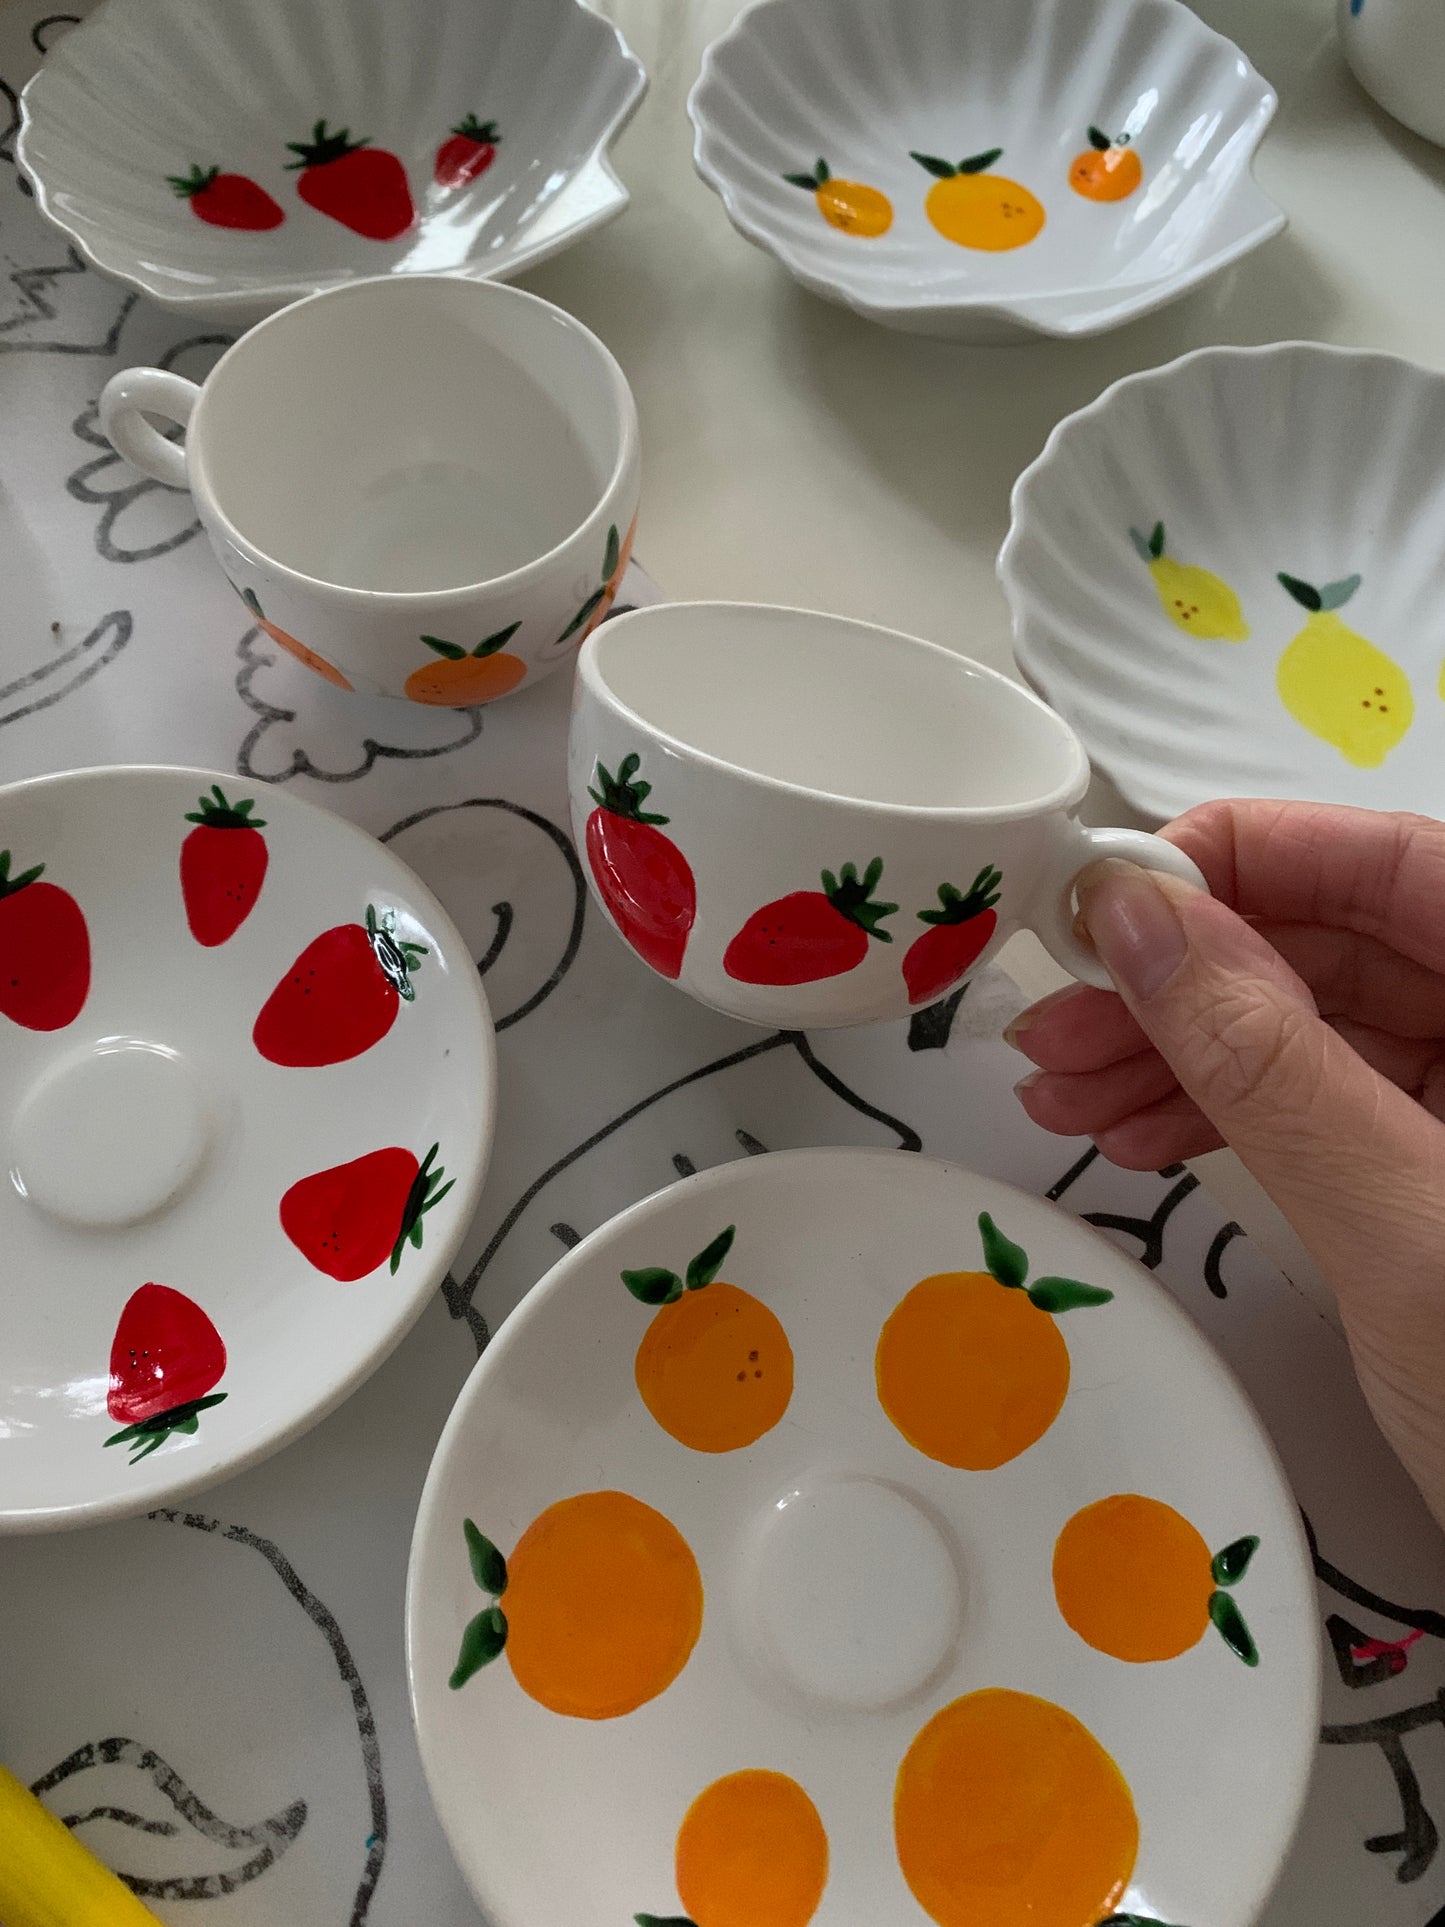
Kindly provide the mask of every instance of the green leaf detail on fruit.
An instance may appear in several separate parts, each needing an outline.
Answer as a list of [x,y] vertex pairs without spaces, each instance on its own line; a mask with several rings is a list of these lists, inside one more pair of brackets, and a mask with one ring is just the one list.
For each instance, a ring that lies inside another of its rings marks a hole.
[[409,1242],[416,1249],[422,1248],[423,1238],[422,1220],[425,1213],[442,1200],[453,1187],[454,1179],[441,1184],[444,1173],[444,1166],[431,1167],[439,1151],[439,1144],[434,1142],[413,1181],[403,1208],[400,1227],[390,1258],[390,1270],[393,1275],[397,1272],[405,1246]]
[[817,188],[827,184],[831,178],[831,173],[826,160],[819,156],[813,173],[801,172],[784,174],[783,179],[789,183],[811,192],[815,192]]
[[1161,558],[1164,552],[1165,540],[1164,524],[1160,521],[1155,523],[1147,539],[1137,528],[1131,527],[1129,533],[1135,548],[1141,559],[1146,565]]
[[620,537],[616,523],[610,525],[604,551],[603,572],[604,588],[616,570],[620,559]]
[[0,900],[12,895],[41,877],[45,867],[43,863],[36,865],[12,878],[9,874],[11,855],[9,849],[0,851]]
[[589,595],[557,640],[555,647],[566,641],[588,621],[606,595],[609,583],[620,561],[620,535],[616,524],[610,524],[604,551],[601,585]]
[[1229,1544],[1214,1556],[1211,1565],[1211,1574],[1216,1586],[1226,1588],[1236,1586],[1244,1577],[1260,1542],[1258,1535],[1246,1535]]
[[1000,900],[1001,871],[986,865],[964,894],[949,882],[938,888],[939,908],[918,912],[918,920],[933,926],[954,926],[971,920],[994,906]]
[[1113,1301],[1112,1291],[1073,1279],[1051,1275],[1040,1278],[1028,1285],[1028,1259],[1024,1250],[1001,1232],[988,1212],[980,1213],[978,1223],[986,1268],[996,1281],[1005,1288],[1025,1290],[1032,1304],[1041,1312],[1055,1314],[1074,1309],[1101,1305]]
[[410,979],[410,973],[418,968],[423,957],[429,954],[429,947],[409,941],[398,941],[395,935],[395,911],[387,910],[379,922],[373,905],[368,904],[366,912],[366,930],[374,955],[383,974],[404,1002],[415,1001],[415,991]]
[[882,876],[883,863],[881,858],[875,858],[867,866],[860,879],[855,864],[844,864],[837,876],[827,869],[821,873],[823,893],[836,911],[863,930],[868,937],[887,943],[893,941],[891,933],[879,927],[881,919],[896,914],[898,903],[873,901],[872,894]]
[[506,1561],[499,1549],[481,1532],[469,1517],[463,1520],[463,1531],[472,1577],[479,1589],[491,1597],[494,1603],[477,1614],[464,1629],[456,1664],[449,1678],[449,1685],[453,1691],[463,1686],[480,1670],[499,1656],[507,1642],[508,1626],[505,1614],[495,1601],[506,1593],[508,1581]]
[[645,824],[662,825],[670,821],[667,816],[643,811],[641,806],[651,792],[651,784],[634,780],[640,767],[640,756],[634,753],[625,757],[619,765],[615,778],[598,760],[596,767],[597,788],[589,787],[588,794],[599,807],[623,819]]
[[678,1916],[658,1916],[647,1913],[637,1913],[633,1918],[636,1927],[695,1927],[695,1923],[688,1917]]
[[647,1267],[623,1271],[620,1277],[631,1293],[642,1303],[652,1307],[660,1307],[677,1301],[685,1292],[703,1289],[714,1281],[734,1242],[737,1227],[729,1225],[713,1239],[688,1263],[684,1277],[664,1267]]
[[734,1242],[736,1234],[736,1225],[729,1225],[710,1242],[688,1265],[685,1276],[686,1286],[689,1291],[701,1290],[714,1281]]
[[253,818],[250,813],[255,807],[253,799],[241,799],[233,804],[226,797],[219,785],[213,785],[210,796],[202,795],[199,799],[198,811],[185,813],[185,820],[208,828],[223,829],[259,829],[265,826],[266,819]]
[[295,170],[326,165],[370,145],[370,136],[352,141],[348,129],[344,128],[336,132],[328,132],[325,120],[315,122],[311,142],[286,143],[287,150],[297,155],[298,159],[284,165],[287,170]]
[[213,184],[220,174],[219,165],[204,170],[198,165],[193,165],[186,176],[165,176],[166,180],[178,197],[188,199],[204,192]]
[[1087,131],[1090,144],[1096,151],[1105,152],[1114,144],[1108,135],[1102,132],[1097,126],[1091,125]]
[[501,1597],[507,1589],[508,1578],[505,1558],[494,1544],[483,1535],[471,1519],[467,1517],[462,1524],[473,1578],[479,1589],[495,1599]]
[[910,149],[910,157],[938,179],[945,180],[961,175],[971,175],[985,171],[1002,157],[1003,151],[999,146],[960,160],[957,165],[937,156],[927,155]]
[[452,134],[475,141],[479,144],[489,144],[494,146],[500,143],[502,137],[497,130],[497,123],[491,119],[481,123],[473,113],[468,113],[460,122],[449,130]]
[[448,661],[461,661],[467,659],[485,659],[501,650],[522,625],[519,619],[504,628],[485,638],[469,651],[462,646],[443,638],[425,634],[420,637],[421,642]]
[[1312,613],[1331,612],[1345,605],[1361,585],[1362,577],[1357,573],[1317,587],[1299,578],[1280,571],[1276,578],[1296,602]]
[[175,1432],[192,1435],[198,1432],[198,1414],[226,1400],[227,1393],[212,1393],[130,1425],[113,1434],[104,1441],[105,1448],[121,1442],[127,1444],[131,1450],[130,1465],[135,1465],[155,1451]]
[[1230,1592],[1220,1589],[1211,1594],[1208,1604],[1209,1617],[1231,1650],[1248,1666],[1255,1667],[1259,1664],[1259,1652],[1240,1609]]
[[1170,1927],[1170,1923],[1163,1922],[1155,1918],[1131,1913],[1114,1913],[1099,1923],[1099,1927]]

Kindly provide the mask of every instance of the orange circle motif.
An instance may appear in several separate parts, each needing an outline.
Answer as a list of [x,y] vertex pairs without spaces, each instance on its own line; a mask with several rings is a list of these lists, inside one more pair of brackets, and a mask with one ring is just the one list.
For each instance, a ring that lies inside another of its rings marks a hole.
[[895,1839],[901,1870],[917,1902],[938,1927],[1082,1927],[1110,1916],[1125,1893],[1138,1853],[1138,1824],[1130,1791],[1112,1758],[1073,1715],[1050,1701],[1009,1690],[986,1688],[944,1706],[919,1732],[901,1764],[895,1788]]
[[828,1876],[829,1847],[826,1832],[809,1795],[792,1779],[775,1771],[743,1770],[716,1781],[699,1794],[685,1816],[676,1840],[676,1878],[679,1897],[694,1927],[807,1927],[821,1900]]
[[676,1440],[698,1452],[719,1453],[746,1447],[775,1426],[787,1410],[795,1383],[793,1354],[785,1330],[771,1309],[745,1290],[721,1281],[684,1294],[655,1312],[635,1357],[635,1377],[639,1392],[656,1422]]
[[1117,202],[1131,195],[1142,183],[1143,169],[1138,155],[1131,147],[1114,144],[1103,150],[1091,147],[1078,154],[1070,166],[1069,185],[1083,197],[1101,203]]
[[435,706],[470,707],[491,702],[515,689],[525,678],[527,665],[516,656],[499,652],[479,658],[470,654],[455,660],[429,661],[408,676],[404,685],[405,696],[411,701]]
[[1059,1610],[1070,1627],[1090,1646],[1117,1659],[1137,1663],[1171,1660],[1196,1645],[1208,1628],[1210,1601],[1215,1588],[1208,1545],[1193,1525],[1169,1505],[1138,1494],[1116,1494],[1083,1508],[1067,1522],[1057,1540],[1053,1560],[1053,1583]]

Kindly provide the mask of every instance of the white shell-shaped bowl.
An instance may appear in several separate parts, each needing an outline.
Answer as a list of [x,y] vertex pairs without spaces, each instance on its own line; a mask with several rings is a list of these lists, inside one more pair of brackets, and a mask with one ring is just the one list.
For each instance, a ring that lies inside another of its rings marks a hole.
[[[1013,620],[1016,660],[1027,681],[1075,726],[1094,761],[1138,809],[1161,821],[1205,800],[1234,796],[1282,797],[1445,814],[1445,611],[1439,566],[1445,513],[1445,376],[1391,356],[1289,342],[1260,348],[1209,348],[1111,386],[1095,403],[1061,422],[1013,490],[1011,527],[997,565]],[[1146,553],[1161,523],[1164,566]]]
[[[91,17],[60,40],[24,91],[17,155],[42,209],[96,267],[174,309],[224,319],[253,320],[301,296],[361,276],[424,270],[504,279],[556,252],[624,208],[629,198],[609,164],[607,149],[646,91],[646,74],[613,26],[575,0],[428,0],[424,7],[358,0],[106,0]],[[403,166],[416,220],[392,240],[360,234],[303,199],[288,143],[307,142],[320,119]],[[168,182],[214,166],[253,182],[285,217],[262,231],[216,225]],[[492,159],[462,183],[439,185],[438,152],[468,114],[497,126]]]
[[[708,51],[690,99],[697,167],[742,235],[773,253],[809,289],[890,327],[968,341],[1095,334],[1160,306],[1284,228],[1285,216],[1252,182],[1250,158],[1276,107],[1275,94],[1239,51],[1175,0],[854,0],[758,0]],[[979,177],[998,177],[1003,196],[1020,186],[1044,209],[1044,225],[1031,240],[994,251],[945,239],[924,209],[935,180],[911,156],[918,152],[954,165],[997,148],[1003,155]],[[813,172],[821,156],[834,182],[865,184],[888,199],[892,224],[876,237],[830,224],[816,198],[785,177]],[[1073,163],[1092,150],[1090,129],[1124,144],[1143,169],[1131,193],[1111,201],[1087,198],[1070,185]]]

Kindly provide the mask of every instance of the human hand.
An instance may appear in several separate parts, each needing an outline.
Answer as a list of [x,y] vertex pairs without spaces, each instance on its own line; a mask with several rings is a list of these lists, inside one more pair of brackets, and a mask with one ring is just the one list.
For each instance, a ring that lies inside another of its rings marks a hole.
[[1019,1091],[1027,1113],[1047,1130],[1091,1136],[1105,1155],[1127,1168],[1152,1169],[1229,1143],[1288,1218],[1336,1292],[1362,1384],[1379,1422],[1442,1524],[1445,1520],[1445,823],[1320,805],[1243,802],[1204,805],[1163,832],[1201,866],[1213,897],[1126,864],[1103,863],[1080,879],[1080,915],[1121,994],[1075,986],[1037,1004],[1013,1025],[1009,1038],[1040,1068]]

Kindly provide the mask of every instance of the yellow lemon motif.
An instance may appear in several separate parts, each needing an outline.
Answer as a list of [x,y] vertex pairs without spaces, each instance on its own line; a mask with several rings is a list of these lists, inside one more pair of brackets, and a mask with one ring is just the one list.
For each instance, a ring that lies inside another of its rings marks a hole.
[[803,172],[786,174],[782,177],[792,185],[813,193],[820,213],[833,228],[860,238],[878,238],[892,226],[893,212],[891,203],[882,192],[866,184],[834,178],[826,160],[820,156],[812,173]]
[[925,212],[931,224],[946,239],[959,246],[985,251],[1007,251],[1033,242],[1046,223],[1045,209],[1031,191],[1016,181],[986,172],[1003,155],[1000,147],[954,162],[913,151],[910,157],[937,179],[925,202]]
[[1165,553],[1164,523],[1156,522],[1147,538],[1135,527],[1129,531],[1137,552],[1150,570],[1164,612],[1177,627],[1198,639],[1239,643],[1248,640],[1251,633],[1235,591],[1216,574],[1197,565],[1179,563]]
[[1409,678],[1386,654],[1343,622],[1336,611],[1351,599],[1361,582],[1359,574],[1317,587],[1281,572],[1278,581],[1309,614],[1304,626],[1282,654],[1277,670],[1277,685],[1282,702],[1299,723],[1338,750],[1354,766],[1365,768],[1379,767],[1404,736],[1413,721],[1414,705]]

